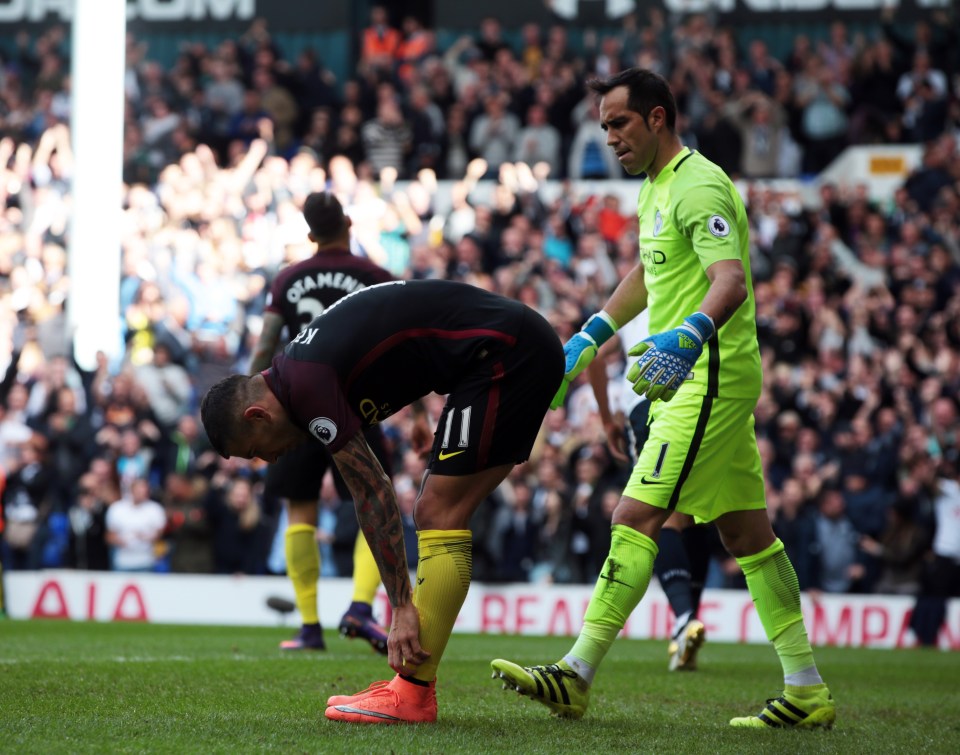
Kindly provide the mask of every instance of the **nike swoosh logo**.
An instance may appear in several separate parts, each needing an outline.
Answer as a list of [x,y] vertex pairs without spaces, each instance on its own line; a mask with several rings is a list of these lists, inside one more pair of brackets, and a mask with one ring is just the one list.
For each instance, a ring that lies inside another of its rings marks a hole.
[[419,585],[423,583],[425,579],[426,578],[418,578],[417,581],[417,585]]
[[341,704],[340,706],[335,706],[335,709],[344,713],[350,713],[393,721],[399,721],[403,720],[398,717],[376,711],[372,711]]
[[465,452],[465,450],[461,450],[449,453],[441,451],[438,455],[438,460],[442,461],[452,457],[456,456]]
[[644,477],[641,477],[640,482],[646,485],[656,485],[663,484],[663,481],[652,480],[648,480]]
[[600,575],[600,579],[603,579],[607,581],[623,585],[629,587],[633,586],[625,582],[616,579],[611,576],[608,576],[602,573]]

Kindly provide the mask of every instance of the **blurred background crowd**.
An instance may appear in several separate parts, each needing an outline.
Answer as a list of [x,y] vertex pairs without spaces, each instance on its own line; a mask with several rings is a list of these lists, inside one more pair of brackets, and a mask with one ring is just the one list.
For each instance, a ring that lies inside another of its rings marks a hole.
[[[219,376],[246,369],[259,328],[268,284],[282,266],[312,253],[300,208],[309,192],[330,189],[352,216],[355,248],[403,278],[449,278],[495,290],[541,311],[566,341],[637,261],[634,205],[598,179],[626,179],[609,151],[584,79],[638,64],[665,74],[679,97],[681,137],[742,182],[752,224],[752,262],[766,384],[755,415],[775,530],[788,548],[805,590],[917,594],[935,558],[960,565],[960,523],[943,515],[960,497],[960,57],[957,19],[940,12],[912,25],[897,24],[892,10],[879,11],[872,33],[852,33],[839,21],[819,40],[799,35],[788,55],[775,58],[762,38],[746,39],[696,13],[668,20],[658,11],[629,16],[611,34],[584,34],[573,47],[564,24],[503,30],[495,17],[440,50],[432,30],[374,7],[352,76],[339,81],[313,49],[288,57],[263,21],[219,45],[185,44],[172,67],[158,64],[147,45],[130,36],[127,49],[122,276],[123,355],[84,372],[73,360],[64,307],[70,294],[66,252],[71,202],[70,69],[63,27],[19,37],[0,59],[0,462],[3,492],[2,558],[5,569],[74,568],[264,574],[283,574],[282,505],[263,496],[264,465],[212,454],[198,425],[198,398]],[[590,387],[584,382],[546,420],[533,454],[481,508],[474,523],[476,579],[593,583],[609,545],[609,517],[629,470],[611,460]],[[769,178],[812,180],[848,145],[922,143],[923,160],[888,202],[872,202],[865,186],[824,184],[811,204]],[[318,535],[325,575],[349,576],[357,526],[353,509],[327,480]],[[385,422],[400,503],[408,526],[424,460],[411,450],[412,417],[402,411]],[[709,586],[742,587],[742,576],[718,546]],[[614,391],[621,391],[622,361],[612,357],[608,370]],[[427,401],[435,419],[443,399]]]

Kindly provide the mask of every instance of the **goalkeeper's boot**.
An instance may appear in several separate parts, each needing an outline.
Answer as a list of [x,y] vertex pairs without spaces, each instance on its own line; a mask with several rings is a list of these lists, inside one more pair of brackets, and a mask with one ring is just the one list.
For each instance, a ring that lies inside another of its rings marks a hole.
[[437,719],[436,680],[427,685],[414,682],[397,675],[393,680],[384,684],[375,684],[362,693],[352,697],[349,702],[328,706],[324,714],[328,719],[353,723],[376,724],[432,723]]
[[497,659],[491,662],[492,676],[503,680],[503,689],[513,689],[517,692],[547,706],[556,717],[578,719],[582,717],[589,703],[589,684],[584,680],[563,660],[553,665],[522,667],[507,660]]
[[706,638],[704,624],[696,619],[692,619],[685,625],[670,643],[668,651],[670,655],[669,666],[669,671],[692,671],[697,669],[697,655]]
[[732,719],[729,724],[734,727],[763,729],[774,728],[832,728],[836,718],[836,711],[834,701],[826,685],[822,683],[817,685],[803,686],[786,686],[782,696],[767,701],[766,707],[756,716],[741,717]]
[[280,649],[288,651],[310,650],[321,651],[326,649],[321,626],[318,622],[317,624],[305,624],[294,638],[280,642]]
[[369,604],[354,601],[339,623],[339,634],[344,637],[365,639],[378,653],[386,655],[387,651],[387,642],[388,634],[386,630],[376,623],[373,617],[372,608]]

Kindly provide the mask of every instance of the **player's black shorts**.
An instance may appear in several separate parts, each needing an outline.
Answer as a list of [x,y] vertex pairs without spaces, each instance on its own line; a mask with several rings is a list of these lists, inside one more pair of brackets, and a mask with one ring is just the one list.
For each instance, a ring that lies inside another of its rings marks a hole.
[[562,346],[552,326],[534,310],[526,309],[514,347],[483,361],[450,392],[439,421],[428,466],[433,474],[463,476],[501,465],[521,463],[528,458],[550,403],[563,377],[564,359]]
[[[269,465],[265,482],[265,495],[277,498],[285,498],[295,501],[318,501],[320,487],[324,476],[328,469],[332,469],[338,494],[342,499],[351,499],[352,497],[331,456],[324,445],[318,441],[312,440],[298,446],[279,457],[277,461]],[[379,427],[374,426],[364,430],[364,434],[371,448],[388,475],[392,475],[392,468],[383,433]]]

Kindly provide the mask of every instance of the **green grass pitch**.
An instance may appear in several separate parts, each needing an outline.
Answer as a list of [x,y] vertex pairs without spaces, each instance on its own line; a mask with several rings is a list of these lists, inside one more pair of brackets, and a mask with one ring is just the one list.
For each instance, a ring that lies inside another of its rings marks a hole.
[[697,673],[667,673],[665,643],[621,639],[615,644],[598,675],[587,715],[579,722],[550,718],[547,709],[500,687],[490,676],[489,661],[498,656],[526,663],[553,662],[569,649],[571,639],[454,634],[448,647],[438,683],[440,715],[434,726],[354,726],[327,721],[322,714],[327,695],[355,692],[375,680],[392,676],[383,659],[359,641],[348,641],[328,632],[326,653],[282,655],[277,643],[291,635],[291,628],[204,627],[11,620],[0,622],[0,753],[237,753],[275,751],[287,753],[838,753],[960,753],[960,654],[926,650],[817,649],[817,661],[838,702],[838,723],[832,731],[739,731],[726,726],[730,717],[755,712],[780,689],[781,673],[771,646],[706,643]]

